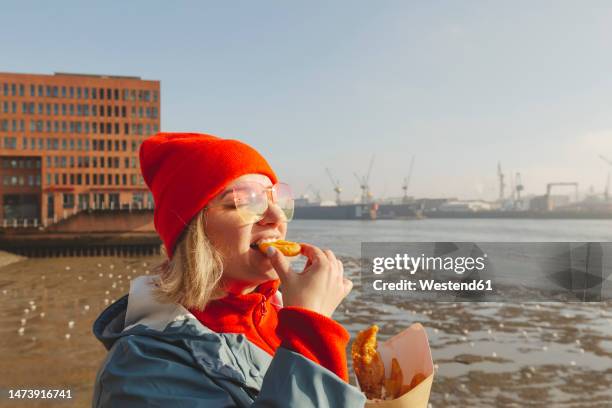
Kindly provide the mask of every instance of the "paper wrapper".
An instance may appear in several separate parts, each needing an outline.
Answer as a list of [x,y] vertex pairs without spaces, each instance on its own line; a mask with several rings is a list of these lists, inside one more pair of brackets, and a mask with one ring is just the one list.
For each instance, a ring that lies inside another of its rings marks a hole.
[[374,401],[368,400],[365,405],[366,408],[427,408],[434,375],[433,362],[428,340],[424,327],[417,322],[383,343],[378,343],[378,349],[385,367],[385,377],[390,378],[391,361],[394,356],[397,360],[403,372],[404,382],[409,384],[415,374],[423,373],[426,377],[422,382],[408,392],[393,400]]

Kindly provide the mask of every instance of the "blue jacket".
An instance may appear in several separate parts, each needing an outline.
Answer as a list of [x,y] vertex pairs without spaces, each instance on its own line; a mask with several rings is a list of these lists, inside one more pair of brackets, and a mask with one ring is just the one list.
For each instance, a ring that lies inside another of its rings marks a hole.
[[144,275],[132,281],[130,293],[109,306],[94,323],[93,332],[109,352],[97,374],[92,403],[93,408],[126,407],[174,407],[178,408],[215,407],[363,407],[366,400],[364,394],[355,387],[345,382],[333,372],[286,348],[279,347],[273,357],[249,341],[243,334],[215,333],[203,325],[182,305],[158,303],[152,296],[150,283],[154,277]]

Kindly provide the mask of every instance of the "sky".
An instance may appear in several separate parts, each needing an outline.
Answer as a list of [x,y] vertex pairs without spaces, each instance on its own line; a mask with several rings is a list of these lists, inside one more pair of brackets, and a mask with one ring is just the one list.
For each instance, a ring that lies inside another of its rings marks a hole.
[[602,192],[611,168],[598,155],[612,157],[612,1],[362,1],[110,1],[100,2],[62,1],[3,1],[0,20],[0,72],[40,73],[67,72],[138,76],[161,81],[161,127],[163,131],[196,131],[245,141],[263,153],[281,179],[292,185],[296,195],[318,189],[323,199],[334,199],[333,187],[324,169],[328,168],[339,181],[346,200],[360,195],[355,173],[364,175],[373,154],[374,161],[369,181],[372,193],[379,199],[402,195],[402,183],[415,156],[408,194],[418,197],[456,197],[464,199],[494,199],[498,196],[497,165],[499,161],[508,181],[519,171],[527,194],[544,194],[547,182],[579,181],[581,193]]

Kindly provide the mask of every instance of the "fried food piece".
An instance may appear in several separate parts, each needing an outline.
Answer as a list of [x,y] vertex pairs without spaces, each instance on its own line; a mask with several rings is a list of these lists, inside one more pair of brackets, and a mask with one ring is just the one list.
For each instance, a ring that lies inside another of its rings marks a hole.
[[410,384],[410,389],[412,389],[414,388],[427,378],[424,373],[418,373],[413,376],[413,377]]
[[418,373],[413,376],[413,377],[410,383],[410,384],[403,385],[401,388],[401,395],[411,390],[417,386],[424,380],[427,378],[424,373]]
[[282,240],[278,240],[274,242],[267,242],[258,244],[259,250],[265,254],[268,247],[272,246],[276,248],[286,256],[295,256],[300,254],[301,247],[298,243],[290,241]]
[[403,373],[399,364],[396,358],[392,358],[391,371],[391,375],[389,379],[385,379],[385,383],[386,399],[393,399],[397,398],[402,395]]
[[384,367],[381,357],[377,350],[377,342],[376,335],[378,331],[378,326],[374,325],[360,332],[359,332],[355,340],[352,345],[351,353],[354,369],[358,379],[361,388],[368,399],[382,398],[382,389],[385,378]]

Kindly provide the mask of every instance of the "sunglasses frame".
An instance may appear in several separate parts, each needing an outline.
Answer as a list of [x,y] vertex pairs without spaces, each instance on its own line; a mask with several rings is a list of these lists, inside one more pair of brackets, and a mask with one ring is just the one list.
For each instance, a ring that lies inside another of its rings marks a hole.
[[[287,188],[290,194],[291,200],[291,213],[289,217],[285,208],[279,206],[284,216],[284,222],[290,222],[293,218],[295,206],[291,188],[287,183],[279,182],[271,186],[266,187],[262,184],[256,181],[243,181],[233,186],[229,189],[221,193],[222,196],[230,192],[232,193],[234,205],[235,208],[244,222],[252,224],[256,223],[262,220],[269,208],[270,202],[278,206],[277,197],[274,190],[278,190],[279,186]],[[241,205],[238,191],[247,184],[256,185],[261,188],[260,192],[265,193],[266,201],[266,206],[261,214],[252,213],[247,217],[241,209]],[[206,206],[208,208],[226,205],[222,203]]]

